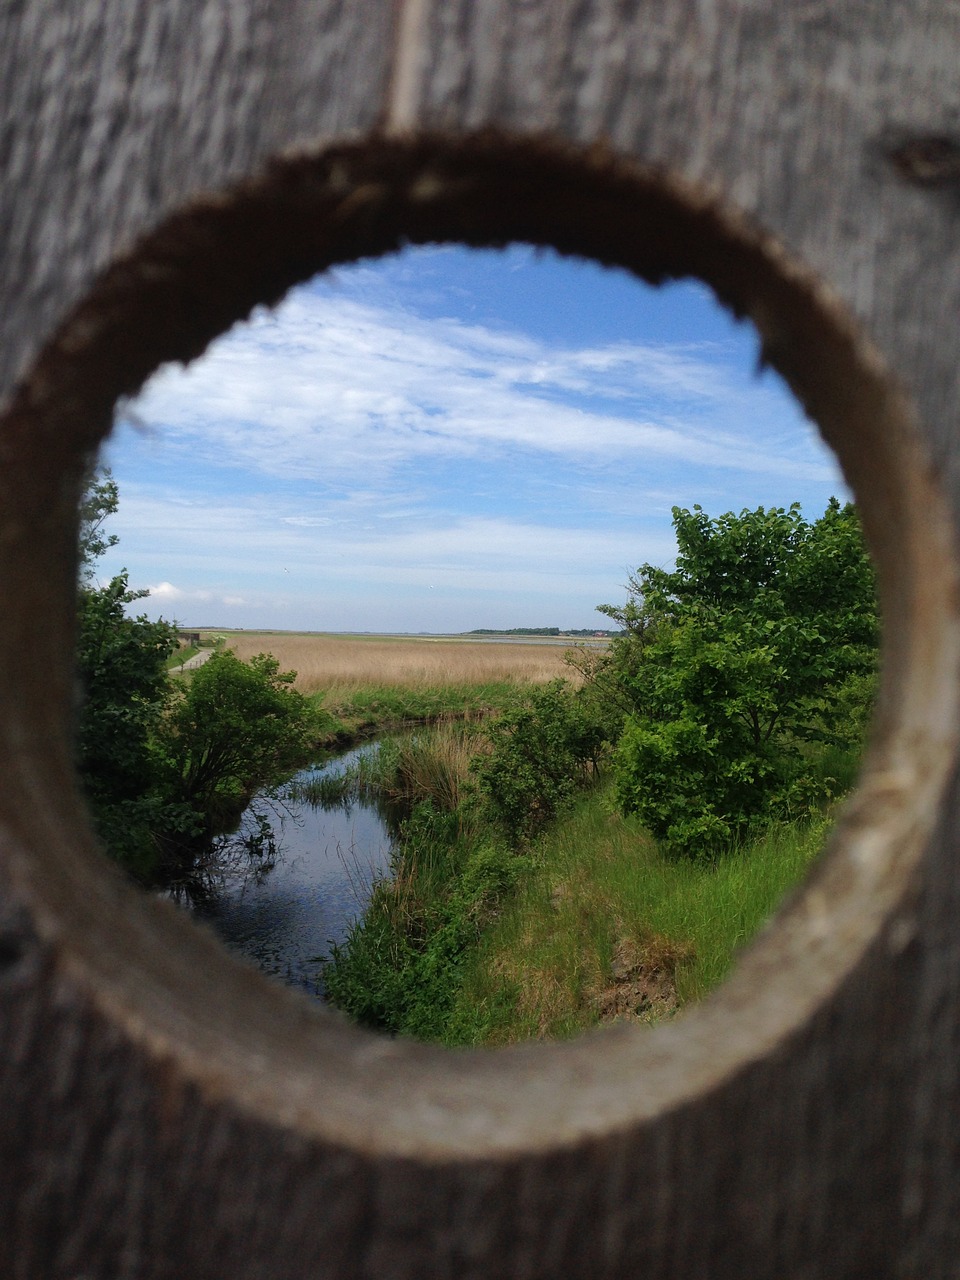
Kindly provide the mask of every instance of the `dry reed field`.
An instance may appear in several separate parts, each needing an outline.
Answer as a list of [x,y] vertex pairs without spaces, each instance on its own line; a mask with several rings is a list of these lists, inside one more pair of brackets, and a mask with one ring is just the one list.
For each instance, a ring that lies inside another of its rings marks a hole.
[[509,680],[540,684],[559,677],[579,682],[578,672],[564,663],[565,646],[554,644],[517,644],[423,637],[337,636],[288,633],[227,633],[227,644],[244,661],[263,651],[277,657],[282,670],[297,670],[296,688],[307,694],[323,689],[368,686],[435,687],[449,685],[484,684]]

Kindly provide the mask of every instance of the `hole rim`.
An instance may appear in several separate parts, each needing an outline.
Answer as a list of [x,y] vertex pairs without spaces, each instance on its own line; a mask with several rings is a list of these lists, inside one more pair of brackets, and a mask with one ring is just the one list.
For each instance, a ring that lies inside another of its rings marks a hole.
[[[710,192],[607,151],[485,132],[474,136],[361,140],[271,162],[260,176],[198,201],[169,217],[104,272],[42,351],[0,427],[4,467],[1,594],[24,609],[6,644],[18,645],[32,608],[51,621],[43,655],[53,678],[38,681],[9,648],[0,665],[0,749],[17,764],[0,816],[9,838],[8,873],[66,974],[114,1024],[210,1097],[223,1096],[262,1119],[365,1153],[447,1160],[546,1150],[644,1125],[675,1107],[701,1100],[796,1037],[859,972],[906,934],[924,851],[954,758],[960,690],[957,566],[950,518],[906,397],[837,297],[780,244]],[[817,867],[750,948],[723,987],[675,1023],[649,1029],[605,1028],[570,1042],[462,1052],[384,1039],[274,987],[174,911],[131,890],[99,855],[72,777],[69,736],[77,498],[86,459],[109,429],[116,402],[135,393],[162,362],[193,359],[230,326],[322,270],[415,243],[450,242],[493,248],[519,239],[625,268],[651,285],[689,276],[707,283],[720,303],[758,328],[764,360],[778,369],[838,457],[859,505],[877,568],[884,624],[881,687],[862,777]],[[13,688],[25,674],[28,697]]]

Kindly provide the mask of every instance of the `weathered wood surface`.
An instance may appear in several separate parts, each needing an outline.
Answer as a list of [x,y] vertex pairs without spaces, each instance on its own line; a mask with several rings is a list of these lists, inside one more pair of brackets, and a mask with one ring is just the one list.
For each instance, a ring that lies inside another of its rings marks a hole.
[[[954,85],[960,48],[960,9],[908,0],[814,0],[774,6],[756,1],[408,0],[401,4],[323,0],[12,0],[0,9],[0,406],[0,765],[0,1274],[13,1277],[616,1276],[687,1277],[953,1277],[960,1269],[960,878],[957,874],[957,534],[959,522],[960,127]],[[108,423],[109,404],[166,356],[194,354],[219,328],[326,262],[392,247],[402,234],[486,243],[523,235],[658,273],[696,270],[758,323],[771,356],[817,415],[855,482],[883,575],[888,629],[887,681],[872,766],[860,801],[821,871],[718,997],[676,1024],[642,1035],[621,1028],[569,1045],[462,1056],[367,1037],[240,970],[190,925],[137,899],[97,864],[69,778],[71,521],[81,455]],[[628,161],[676,175],[673,186]],[[269,157],[295,158],[263,177]]]

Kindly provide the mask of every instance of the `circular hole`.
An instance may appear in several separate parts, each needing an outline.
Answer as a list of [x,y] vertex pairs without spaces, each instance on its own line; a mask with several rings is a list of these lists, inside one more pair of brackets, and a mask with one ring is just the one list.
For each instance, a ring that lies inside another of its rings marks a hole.
[[[1,568],[3,597],[17,604],[3,639],[3,731],[12,763],[7,811],[12,833],[10,872],[72,976],[116,1025],[204,1089],[299,1131],[361,1150],[446,1158],[539,1149],[635,1125],[696,1097],[764,1057],[826,1005],[887,928],[902,938],[912,883],[954,744],[956,714],[955,579],[947,518],[902,397],[836,302],[775,244],[711,200],[665,176],[609,159],[487,136],[473,140],[358,145],[275,165],[264,177],[170,219],[106,274],[45,350],[3,424],[10,458],[3,475],[6,549]],[[255,304],[277,301],[291,285],[339,262],[395,249],[403,240],[496,245],[519,239],[623,266],[652,283],[690,275],[705,281],[727,307],[754,320],[765,352],[837,452],[858,502],[878,568],[885,621],[884,670],[874,735],[860,790],[848,808],[828,859],[723,990],[683,1022],[640,1036],[614,1029],[570,1044],[462,1055],[375,1038],[271,993],[171,912],[139,901],[99,866],[70,775],[69,712],[76,502],[86,458],[106,432],[117,397],[133,394],[159,363],[192,358]]]
[[[442,838],[431,826],[399,845],[398,820],[411,815],[414,778],[441,814],[462,794],[449,781],[493,744],[492,723],[457,720],[469,708],[503,709],[512,695],[499,680],[576,682],[584,671],[563,662],[573,644],[590,664],[604,656],[595,629],[620,627],[596,603],[625,600],[627,565],[669,565],[676,552],[670,507],[706,503],[711,514],[801,503],[812,521],[843,488],[833,460],[774,373],[757,374],[756,332],[733,321],[698,283],[649,288],[625,273],[523,246],[490,252],[447,245],[414,248],[319,277],[224,336],[187,369],[161,369],[125,414],[103,454],[120,486],[119,510],[107,526],[120,540],[96,565],[101,580],[128,568],[133,587],[161,584],[130,611],[181,620],[183,633],[219,638],[244,660],[268,651],[308,695],[323,694],[325,743],[385,738],[383,792],[342,793],[297,763],[309,791],[257,795],[238,831],[180,861],[174,837],[147,876],[134,857],[130,805],[119,823],[109,802],[98,829],[120,862],[190,901],[233,951],[311,995],[325,990],[320,958],[338,945],[332,988],[339,1007],[376,1029],[450,1043],[499,1043],[571,1033],[598,1020],[659,1020],[707,993],[824,842],[819,775],[842,779],[855,760],[806,744],[790,801],[791,827],[746,840],[743,855],[704,860],[704,835],[694,826],[682,857],[661,855],[621,811],[611,760],[630,693],[598,674],[577,697],[541,695],[544,711],[579,711],[610,740],[599,769],[575,759],[560,784],[578,787],[577,811],[541,830],[556,793],[543,770],[502,809],[457,804],[456,855],[442,881],[417,874],[418,848]],[[383,886],[365,928],[344,946],[375,872],[386,875],[391,841],[404,850],[396,901]],[[564,639],[470,634],[565,621]],[[444,723],[397,742],[398,720],[430,719],[442,710]],[[324,768],[328,778],[377,750],[367,740]],[[534,837],[533,862],[512,892],[513,853]],[[757,722],[785,747],[790,716]],[[96,745],[81,774],[113,773]],[[662,806],[669,777],[644,798]],[[466,942],[451,958],[450,927]],[[802,809],[816,793],[816,822]]]

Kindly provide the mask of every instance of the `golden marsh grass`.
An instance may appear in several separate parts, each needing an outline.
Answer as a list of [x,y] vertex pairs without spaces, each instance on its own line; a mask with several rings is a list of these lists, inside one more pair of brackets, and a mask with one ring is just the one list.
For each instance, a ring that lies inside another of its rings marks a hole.
[[425,637],[345,636],[246,632],[226,633],[227,644],[244,661],[263,651],[277,657],[282,669],[297,671],[296,687],[304,693],[368,686],[397,686],[414,689],[444,686],[479,685],[505,681],[541,683],[560,677],[579,683],[580,675],[563,661],[568,648],[561,644],[524,644]]

